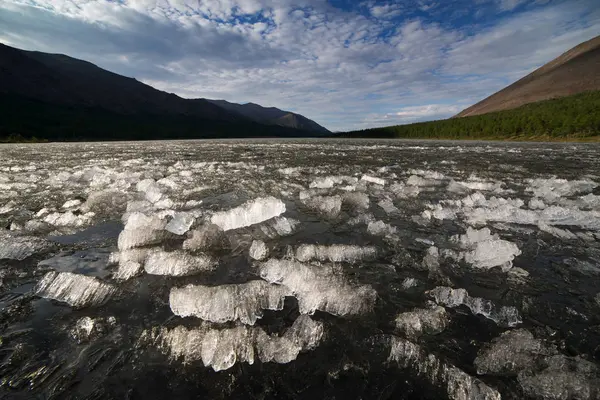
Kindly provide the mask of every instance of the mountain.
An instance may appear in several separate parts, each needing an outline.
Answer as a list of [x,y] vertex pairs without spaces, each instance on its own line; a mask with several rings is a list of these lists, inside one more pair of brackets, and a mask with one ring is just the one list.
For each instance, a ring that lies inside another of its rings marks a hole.
[[588,91],[600,90],[600,35],[575,47],[516,82],[478,103],[462,111],[455,117],[464,117],[517,108],[525,104],[568,96]]
[[324,134],[330,133],[330,131],[311,120],[301,115],[273,107],[265,107],[252,103],[241,104],[233,103],[223,100],[209,100],[210,102],[223,108],[229,111],[237,113],[259,123],[281,126],[317,132]]
[[[20,50],[0,43],[0,106],[5,112],[0,122],[0,138],[9,136],[36,137],[51,140],[88,140],[197,138],[208,137],[314,136],[328,131],[305,117],[275,109],[278,115],[274,118],[252,117],[205,99],[185,99],[173,94],[158,90],[135,79],[119,75],[103,69],[91,63],[64,55]],[[252,109],[272,110],[254,104]],[[288,113],[294,116],[292,121],[286,120]]]

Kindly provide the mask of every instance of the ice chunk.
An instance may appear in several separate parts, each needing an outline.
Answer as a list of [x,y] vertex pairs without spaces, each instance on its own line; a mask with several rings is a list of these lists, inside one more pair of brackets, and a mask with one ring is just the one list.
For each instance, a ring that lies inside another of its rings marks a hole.
[[329,176],[316,179],[309,185],[309,188],[325,189],[332,188],[336,185],[340,185],[345,183],[354,184],[359,180],[355,178],[348,176]]
[[300,222],[294,219],[283,217],[277,217],[273,219],[259,225],[260,229],[264,234],[270,238],[274,238],[288,236],[294,233],[296,229]]
[[417,186],[406,185],[402,183],[395,183],[390,186],[390,191],[398,197],[403,199],[418,196],[420,192],[420,188]]
[[248,202],[241,206],[230,210],[216,213],[211,218],[212,223],[219,226],[225,231],[250,226],[262,222],[283,214],[286,210],[285,204],[280,200],[273,197],[265,197],[263,198],[258,198]]
[[418,309],[398,315],[395,321],[396,328],[410,339],[415,339],[424,334],[437,334],[446,329],[449,324],[449,318],[446,311],[443,307],[438,306],[431,309]]
[[182,276],[194,275],[200,272],[206,272],[213,271],[217,266],[216,260],[209,256],[203,254],[195,255],[191,255],[183,251],[179,250],[168,252],[158,249],[154,249],[147,254],[144,266],[145,271],[149,274],[155,275]]
[[426,353],[421,347],[411,342],[392,335],[389,361],[398,363],[401,368],[409,368],[412,372],[420,377],[427,379],[433,385],[446,390],[449,399],[480,400],[501,400],[501,396],[499,392],[484,383],[478,379],[469,375],[463,371],[452,365],[444,362],[434,355]]
[[228,238],[224,233],[224,232],[219,226],[212,224],[202,226],[196,230],[190,232],[188,239],[185,240],[183,244],[183,249],[191,251],[219,251],[230,247],[230,242]]
[[593,363],[577,357],[566,357],[562,355],[555,355],[545,359],[544,362],[546,368],[540,371],[524,371],[519,374],[518,380],[523,389],[524,394],[529,397],[538,399],[551,400],[576,399],[581,400],[595,400],[600,398],[600,373],[597,366]]
[[74,208],[78,206],[82,203],[81,200],[77,199],[72,199],[74,200],[69,200],[64,203],[62,207],[63,209],[67,209]]
[[151,332],[143,332],[140,342],[153,342],[169,353],[173,359],[183,358],[184,362],[202,361],[206,367],[211,367],[216,371],[229,369],[237,362],[245,362],[252,365],[257,358],[263,362],[287,363],[295,360],[300,352],[314,349],[320,342],[323,335],[323,324],[301,314],[283,336],[269,335],[261,328],[241,326],[228,329],[212,329],[206,324],[190,330],[180,326],[170,330],[163,328],[156,328]]
[[536,198],[532,198],[529,202],[529,208],[533,210],[540,209],[540,210],[546,208],[546,206],[542,199]]
[[271,259],[259,267],[260,277],[269,282],[283,285],[290,289],[299,302],[300,314],[312,314],[317,310],[340,316],[359,314],[369,312],[373,309],[376,298],[376,291],[368,285],[352,285],[338,270],[337,274],[332,268],[312,265],[289,260]]
[[317,196],[304,199],[303,202],[306,206],[316,211],[324,216],[328,218],[336,218],[339,214],[341,210],[342,202],[342,198],[337,195],[335,196]]
[[45,222],[51,225],[62,227],[80,227],[89,224],[92,220],[92,218],[96,215],[90,211],[89,213],[76,215],[71,211],[64,212],[66,213],[55,212],[48,215],[44,218],[44,222]]
[[170,232],[178,235],[182,235],[186,233],[190,228],[195,221],[195,218],[193,214],[182,212],[177,212],[173,217],[170,222],[166,225],[165,229]]
[[384,186],[386,183],[385,179],[374,177],[368,175],[364,175],[361,177],[361,181],[363,181],[376,184],[379,185]]
[[243,284],[222,285],[213,287],[189,285],[185,287],[171,289],[169,300],[171,309],[175,315],[185,317],[194,316],[208,321],[220,323],[237,320],[248,325],[254,325],[257,319],[262,318],[262,310],[283,310],[285,296],[291,295],[285,286],[270,284],[260,279]]
[[549,202],[556,201],[559,197],[569,196],[581,193],[588,193],[598,186],[598,184],[589,180],[569,181],[565,179],[535,179],[529,180],[529,186],[525,189],[528,191],[533,192],[534,196],[537,197],[542,198]]
[[358,192],[349,192],[342,195],[342,202],[360,210],[365,210],[369,208],[370,201],[368,195],[364,193]]
[[266,245],[263,241],[258,240],[254,240],[251,245],[250,249],[249,250],[249,256],[254,259],[257,260],[265,260],[268,256],[269,251]]
[[411,288],[414,287],[418,286],[418,280],[414,279],[416,278],[408,277],[410,278],[405,278],[402,283],[402,288],[406,290]]
[[103,282],[96,278],[67,272],[61,272],[49,271],[41,280],[35,288],[35,292],[38,296],[64,302],[76,308],[91,306],[98,306],[103,304],[116,292],[116,288],[109,284]]
[[105,333],[116,324],[116,319],[111,316],[107,318],[92,318],[88,316],[79,319],[70,331],[71,336],[79,343],[82,343],[102,334]]
[[485,347],[480,350],[477,357],[474,362],[478,374],[503,375],[516,375],[522,370],[534,368],[542,356],[552,354],[551,350],[545,347],[541,341],[534,338],[530,332],[524,329],[519,329],[505,332],[501,336],[493,340],[491,344]]
[[0,230],[0,260],[2,259],[23,260],[35,254],[48,249],[53,246],[50,242],[33,236],[15,236],[7,231]]
[[372,246],[340,245],[336,245],[326,246],[322,245],[302,244],[296,250],[296,259],[302,262],[306,262],[312,260],[338,262],[348,262],[353,263],[359,261],[373,259],[377,256],[377,248]]
[[168,237],[168,233],[164,229],[167,223],[164,219],[160,218],[156,215],[148,216],[142,213],[134,212],[129,215],[125,225],[124,229],[119,236],[118,241],[118,246],[120,250],[125,250],[159,243],[163,240]]
[[436,303],[452,308],[464,305],[470,309],[473,314],[480,314],[502,326],[514,327],[522,322],[521,318],[518,311],[515,307],[502,307],[497,309],[491,301],[480,298],[470,297],[465,289],[455,289],[440,286],[428,291],[429,295],[435,299]]
[[463,253],[465,261],[476,268],[487,269],[497,266],[501,267],[503,271],[508,271],[512,266],[512,262],[515,257],[521,254],[521,252],[517,245],[511,242],[499,239],[498,235],[491,235],[491,232],[487,227],[477,231],[469,226],[465,235],[455,236],[451,239],[458,242],[463,249],[467,251]]
[[382,199],[382,200],[378,202],[378,206],[381,208],[389,215],[399,214],[400,210],[396,207],[392,201],[388,199]]
[[367,228],[367,232],[372,235],[377,236],[391,236],[395,234],[397,230],[395,227],[380,220],[381,221],[377,221],[369,222]]
[[117,280],[127,280],[137,275],[141,274],[149,249],[133,249],[129,250],[125,250],[115,254],[119,268],[113,273],[113,278]]

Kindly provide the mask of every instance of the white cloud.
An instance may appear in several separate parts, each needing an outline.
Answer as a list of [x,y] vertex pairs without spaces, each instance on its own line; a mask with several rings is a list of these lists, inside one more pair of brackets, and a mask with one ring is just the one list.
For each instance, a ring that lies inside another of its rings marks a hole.
[[456,114],[460,112],[464,107],[463,105],[454,105],[432,104],[427,105],[406,107],[395,113],[395,115],[405,118],[420,118],[452,114]]

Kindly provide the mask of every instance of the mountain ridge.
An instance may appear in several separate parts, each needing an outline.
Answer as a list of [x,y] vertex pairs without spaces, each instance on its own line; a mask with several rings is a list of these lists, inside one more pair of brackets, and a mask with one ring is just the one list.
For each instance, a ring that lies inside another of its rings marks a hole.
[[454,117],[465,117],[512,109],[535,102],[569,96],[589,91],[600,90],[600,35],[593,38],[574,47],[527,75],[501,90],[460,112]]
[[[330,132],[315,122],[298,114],[293,114],[304,124],[280,123],[252,118],[228,109],[204,98],[188,99],[156,89],[133,78],[120,75],[102,68],[90,62],[65,55],[22,50],[0,43],[0,72],[4,78],[0,82],[0,97],[3,104],[20,104],[37,110],[12,108],[21,118],[28,119],[42,116],[45,123],[68,127],[70,137],[91,139],[89,132],[95,130],[90,124],[98,120],[90,115],[102,115],[106,118],[113,118],[126,139],[131,137],[125,130],[126,126],[144,126],[142,130],[154,139],[161,138],[159,132],[153,132],[152,127],[142,120],[146,117],[160,123],[160,119],[185,126],[185,138],[200,137],[219,137],[219,131],[226,137],[239,137],[237,132],[233,132],[234,127],[249,132],[250,137],[265,136],[305,136],[322,135]],[[0,136],[14,134],[31,136],[33,127],[24,122],[20,123],[12,117],[0,122]],[[41,123],[34,127],[39,130],[38,135],[43,137],[45,128]],[[60,134],[55,129],[52,140],[60,140]],[[171,139],[178,132],[169,129]],[[52,117],[49,109],[61,116]],[[70,119],[77,119],[76,125]],[[280,114],[285,112],[276,108]]]

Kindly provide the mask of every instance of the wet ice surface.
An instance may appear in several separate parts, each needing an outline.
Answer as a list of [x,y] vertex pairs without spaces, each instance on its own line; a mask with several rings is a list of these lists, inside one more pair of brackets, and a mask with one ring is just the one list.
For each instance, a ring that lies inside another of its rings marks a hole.
[[248,141],[7,145],[0,147],[0,396],[11,398],[101,399],[232,398],[600,399],[600,147],[592,144],[518,144],[388,141]]

